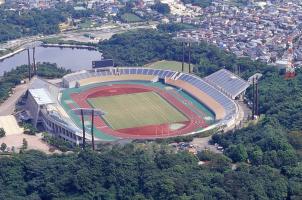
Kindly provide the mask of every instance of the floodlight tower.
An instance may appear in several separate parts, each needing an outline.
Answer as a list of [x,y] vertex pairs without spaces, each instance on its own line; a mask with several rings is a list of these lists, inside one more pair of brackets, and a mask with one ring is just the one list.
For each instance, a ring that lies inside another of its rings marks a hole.
[[28,77],[30,81],[31,79],[31,68],[30,55],[30,51],[31,50],[27,49],[27,52],[28,56],[27,54],[28,58]]
[[258,117],[259,115],[259,90],[258,83],[259,85],[258,78],[257,76],[256,78],[256,84],[255,82],[256,86],[256,97],[255,104],[256,102],[255,109],[255,113]]
[[[43,43],[39,41],[35,41],[30,43],[29,43],[24,46],[24,47],[27,51],[28,61],[28,76],[30,81],[32,77],[32,74],[33,72],[33,75],[37,75],[37,70],[35,56],[35,49],[36,47],[41,45]],[[31,66],[30,57],[30,49],[34,50],[33,51],[33,67]]]
[[71,110],[74,111],[76,115],[81,115],[82,127],[82,131],[83,135],[82,140],[82,147],[84,151],[86,144],[86,132],[84,116],[91,116],[91,129],[92,145],[92,149],[95,150],[94,135],[94,119],[95,115],[100,116],[100,115],[104,115],[105,113],[99,109],[89,108],[76,108]]
[[37,71],[35,57],[35,47],[33,47],[33,65],[34,75],[37,75]]
[[184,47],[188,46],[188,61],[189,69],[189,73],[191,73],[191,46],[193,43],[197,43],[201,42],[197,39],[192,37],[177,36],[177,37],[173,38],[182,43],[182,72],[184,72],[185,55],[185,52],[186,48]]
[[258,116],[259,116],[259,87],[258,83],[259,85],[259,80],[258,76],[254,77],[253,76],[252,82],[253,88],[252,92],[253,90],[253,96],[252,113],[252,117],[253,121],[255,119],[255,115]]

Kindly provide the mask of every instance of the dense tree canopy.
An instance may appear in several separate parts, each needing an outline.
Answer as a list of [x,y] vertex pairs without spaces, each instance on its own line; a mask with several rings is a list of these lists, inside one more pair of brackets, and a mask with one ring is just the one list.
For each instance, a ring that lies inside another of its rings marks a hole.
[[[163,60],[161,59],[181,61],[182,59],[182,43],[174,39],[172,34],[162,25],[158,27],[161,31],[164,27],[165,32],[149,29],[137,30],[115,35],[108,40],[103,41],[99,43],[99,49],[103,52],[105,57],[113,58],[116,64],[120,66],[140,66],[153,61]],[[272,71],[272,68],[260,62],[252,61],[248,58],[243,58],[237,59],[235,55],[231,53],[228,53],[214,46],[201,41],[199,44],[193,44],[191,51],[192,52],[191,61],[196,67],[196,71],[201,75],[206,75],[214,72],[221,68],[225,68],[232,71],[239,67],[244,76],[247,77],[259,69],[264,72],[267,71]],[[188,61],[188,51],[186,51],[185,60]]]
[[223,134],[218,134],[213,136],[213,141],[222,145],[226,150],[226,154],[235,161],[242,161],[248,157],[251,163],[256,165],[260,165],[265,164],[274,167],[280,167],[288,165],[294,165],[297,163],[297,159],[296,154],[292,146],[288,142],[286,136],[286,132],[282,128],[278,122],[272,118],[264,120],[255,126],[251,126],[237,131],[233,133]]
[[59,28],[58,24],[66,20],[65,16],[59,11],[51,9],[41,10],[35,9],[22,11],[18,12],[14,11],[0,9],[0,42],[8,40],[17,38],[22,36],[26,36],[40,34],[53,34],[58,32]]
[[155,4],[151,6],[151,10],[152,9],[162,14],[168,14],[170,13],[170,9],[169,5],[165,3],[158,2],[156,3]]
[[23,10],[18,12],[13,10],[5,9],[0,7],[0,42],[2,42],[22,37],[23,36],[30,36],[40,34],[48,35],[49,34],[54,34],[59,32],[59,24],[66,21],[68,17],[75,19],[80,19],[90,17],[93,15],[102,16],[105,12],[98,10],[93,10],[89,9],[83,10],[75,10],[73,6],[65,3],[56,4],[56,8],[50,9],[45,9],[41,10],[39,9]]
[[122,66],[138,66],[154,61],[162,59],[169,57],[172,58],[175,53],[173,48],[178,47],[176,43],[168,34],[160,33],[154,30],[145,30],[133,31],[115,35],[111,39],[101,42],[99,45],[100,50],[103,52],[105,57],[109,57],[113,58],[116,64]]
[[[208,156],[207,164],[199,167],[196,156],[186,153],[172,154],[168,149],[146,146],[142,148],[138,148],[132,145],[128,145],[122,148],[115,147],[102,153],[82,152],[74,154],[59,156],[47,156],[38,152],[33,152],[17,155],[12,158],[2,158],[0,164],[0,199],[125,199],[194,199],[198,200],[203,199],[284,199],[288,197],[289,183],[287,177],[281,174],[279,170],[266,166],[253,166],[241,165],[235,170],[231,170],[231,163],[223,156]],[[289,170],[287,173],[294,173]]]

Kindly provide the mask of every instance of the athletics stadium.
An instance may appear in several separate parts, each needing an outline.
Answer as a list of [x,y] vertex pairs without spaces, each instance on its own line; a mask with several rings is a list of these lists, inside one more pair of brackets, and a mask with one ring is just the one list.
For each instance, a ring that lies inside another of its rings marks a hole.
[[[28,92],[26,104],[27,114],[35,126],[41,126],[48,132],[65,140],[78,144],[82,143],[84,128],[86,133],[86,141],[91,141],[91,130],[94,130],[94,138],[96,142],[108,142],[137,139],[141,140],[163,138],[190,135],[198,133],[218,127],[233,127],[239,116],[239,109],[235,99],[241,98],[250,84],[241,78],[227,70],[222,69],[206,77],[202,78],[192,74],[168,70],[155,69],[140,67],[107,67],[76,72],[64,76],[60,84],[53,84],[39,78],[32,79]],[[80,109],[87,110],[98,110],[93,118],[94,124],[92,128],[92,115],[78,115]]]

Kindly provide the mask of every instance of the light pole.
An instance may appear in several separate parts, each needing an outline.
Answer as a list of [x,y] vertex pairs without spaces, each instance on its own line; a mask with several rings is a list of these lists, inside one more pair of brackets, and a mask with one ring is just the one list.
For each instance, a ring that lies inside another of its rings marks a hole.
[[35,47],[39,46],[43,43],[39,41],[35,41],[30,43],[29,43],[25,45],[24,44],[24,48],[27,50],[28,62],[28,69],[29,67],[28,71],[29,79],[30,81],[32,77],[32,69],[30,61],[30,49],[33,49],[33,74],[35,75],[37,74],[37,70],[35,56]]
[[174,37],[174,39],[182,43],[182,72],[184,72],[185,53],[185,45],[188,45],[188,61],[189,69],[189,73],[191,73],[191,47],[192,43],[197,43],[198,45],[200,41],[197,39],[192,37],[176,36],[178,37]]
[[91,129],[92,145],[92,149],[95,150],[94,137],[94,119],[95,115],[100,116],[105,114],[104,112],[99,109],[89,108],[76,108],[71,110],[74,111],[76,115],[81,115],[82,125],[83,140],[82,140],[83,145],[83,149],[85,149],[86,137],[86,132],[85,125],[84,116],[91,116]]

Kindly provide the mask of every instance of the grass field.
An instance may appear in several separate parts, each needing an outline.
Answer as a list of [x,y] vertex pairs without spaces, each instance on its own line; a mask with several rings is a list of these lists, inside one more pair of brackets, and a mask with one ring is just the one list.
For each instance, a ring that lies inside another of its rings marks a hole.
[[118,95],[112,96],[93,98],[88,99],[88,102],[95,108],[99,108],[105,112],[104,118],[111,127],[114,130],[152,125],[156,125],[168,123],[173,123],[187,121],[189,120],[179,111],[171,105],[164,99],[154,92],[144,92],[142,93],[138,93]]
[[132,22],[139,22],[143,20],[138,16],[134,14],[130,13],[126,13],[121,16],[121,17],[123,21],[131,23]]
[[[155,68],[158,69],[168,69],[176,71],[181,71],[182,65],[182,63],[180,62],[175,61],[161,60],[163,61],[158,61],[145,65],[145,67]],[[187,72],[189,71],[188,63],[185,63],[184,67],[185,67],[184,71]],[[191,64],[191,69],[193,69],[194,65]]]

